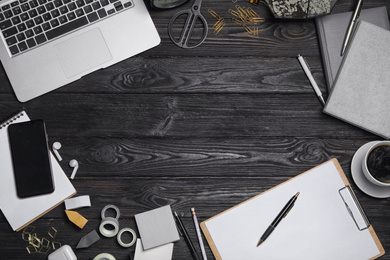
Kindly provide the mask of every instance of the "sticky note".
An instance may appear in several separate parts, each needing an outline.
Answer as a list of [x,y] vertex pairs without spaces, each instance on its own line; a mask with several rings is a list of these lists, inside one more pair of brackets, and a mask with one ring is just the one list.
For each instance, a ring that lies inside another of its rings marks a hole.
[[142,242],[144,251],[146,250],[166,244],[172,242],[178,241],[180,238],[172,212],[171,207],[168,205],[159,208],[135,215],[135,218]]

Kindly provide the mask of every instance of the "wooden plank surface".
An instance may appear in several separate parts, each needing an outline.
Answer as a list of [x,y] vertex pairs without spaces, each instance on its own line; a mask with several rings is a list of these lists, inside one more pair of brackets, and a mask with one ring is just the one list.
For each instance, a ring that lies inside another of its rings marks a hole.
[[[78,210],[89,221],[82,231],[67,220],[63,204],[33,223],[39,236],[47,236],[47,231],[51,226],[59,230],[54,240],[75,247],[81,237],[100,225],[100,210],[107,204],[114,204],[121,209],[120,226],[136,228],[133,215],[168,204],[182,215],[191,237],[197,241],[189,208],[195,207],[200,222],[313,167],[332,158],[338,159],[386,251],[390,251],[390,209],[387,199],[373,199],[358,189],[351,178],[350,165],[354,153],[363,144],[381,138],[321,113],[322,109],[296,58],[298,52],[306,57],[315,78],[326,97],[326,86],[314,20],[276,20],[264,5],[253,6],[246,1],[217,0],[203,1],[201,11],[208,21],[210,30],[206,42],[194,49],[180,49],[170,41],[167,31],[168,21],[178,11],[191,6],[192,0],[180,8],[164,11],[149,10],[163,42],[157,47],[105,69],[97,71],[55,91],[25,103],[17,102],[4,70],[0,67],[0,122],[25,108],[31,119],[45,119],[50,144],[57,140],[62,143],[61,154],[64,160],[60,164],[69,176],[72,170],[67,163],[76,158],[81,166],[73,182],[79,195],[91,195],[92,207]],[[21,233],[13,232],[0,212],[0,259],[47,259],[43,254],[29,255],[26,250],[27,243],[22,240]],[[230,9],[234,9],[236,5],[251,7],[267,20],[260,26],[259,37],[252,37],[243,28],[231,21]],[[122,249],[114,238],[103,238],[91,248],[75,251],[79,259],[89,259],[102,252],[109,252],[119,260],[125,260],[134,248]],[[183,239],[174,245],[174,260],[193,259]],[[213,34],[212,27],[216,20],[206,11],[211,8],[226,20],[226,25],[219,34]],[[331,13],[354,10],[355,1],[339,0]],[[363,9],[385,5],[390,12],[390,1],[365,0]],[[209,259],[214,259],[207,244],[206,249]],[[381,259],[390,259],[390,254],[386,253]]]

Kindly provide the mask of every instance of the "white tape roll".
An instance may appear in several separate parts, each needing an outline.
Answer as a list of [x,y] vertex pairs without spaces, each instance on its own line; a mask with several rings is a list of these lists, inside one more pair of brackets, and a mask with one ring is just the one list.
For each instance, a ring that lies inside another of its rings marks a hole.
[[[116,218],[108,217],[102,220],[100,225],[99,230],[102,235],[106,237],[111,237],[116,236],[119,230],[119,224],[117,219]],[[104,226],[108,226],[106,225],[110,225],[114,227],[114,229],[108,229]]]
[[[117,236],[117,240],[119,244],[123,247],[128,248],[126,247],[131,247],[136,241],[137,236],[134,230],[130,228],[124,228],[122,229],[121,229]],[[124,232],[128,232],[132,234],[133,237],[131,242],[126,244],[126,243],[123,242],[121,237]]]
[[114,205],[110,204],[111,205],[107,205],[102,209],[101,214],[101,218],[104,219],[106,218],[105,214],[108,209],[114,209],[116,211],[116,215],[117,216],[114,218],[118,220],[120,216],[120,213],[119,208]]
[[108,253],[102,253],[96,256],[95,257],[93,260],[116,260],[114,256]]

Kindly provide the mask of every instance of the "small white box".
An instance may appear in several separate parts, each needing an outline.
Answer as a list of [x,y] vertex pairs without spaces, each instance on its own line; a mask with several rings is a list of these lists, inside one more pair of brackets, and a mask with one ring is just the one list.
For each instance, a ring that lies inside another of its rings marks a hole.
[[72,249],[69,245],[64,245],[52,253],[48,256],[48,260],[77,260],[77,258]]

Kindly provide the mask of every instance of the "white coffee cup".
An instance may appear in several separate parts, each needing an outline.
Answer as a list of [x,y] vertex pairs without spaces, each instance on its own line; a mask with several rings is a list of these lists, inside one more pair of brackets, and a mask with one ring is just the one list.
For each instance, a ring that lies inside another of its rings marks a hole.
[[368,180],[372,183],[378,186],[386,187],[390,187],[390,182],[386,182],[379,180],[372,175],[367,164],[369,156],[370,155],[372,151],[381,146],[390,146],[390,141],[381,141],[376,143],[375,143],[369,147],[369,148],[365,154],[363,159],[362,162],[362,169],[363,173]]

